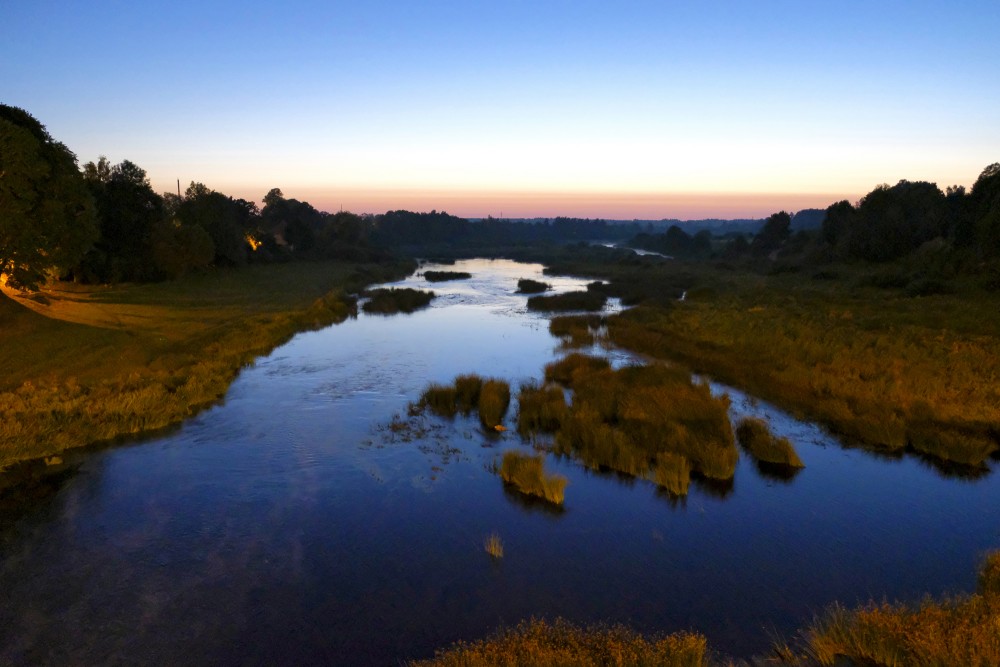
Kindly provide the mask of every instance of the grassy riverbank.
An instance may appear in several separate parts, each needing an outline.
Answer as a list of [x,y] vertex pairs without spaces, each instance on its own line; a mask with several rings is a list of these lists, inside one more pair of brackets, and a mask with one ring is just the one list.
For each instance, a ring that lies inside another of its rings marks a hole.
[[20,460],[54,455],[65,449],[160,428],[180,421],[221,398],[240,369],[300,331],[342,321],[356,312],[351,294],[370,284],[400,278],[414,268],[408,263],[373,265],[299,262],[214,271],[171,282],[97,287],[58,283],[28,299],[12,293],[0,295],[0,367],[5,368],[0,381],[0,468]]

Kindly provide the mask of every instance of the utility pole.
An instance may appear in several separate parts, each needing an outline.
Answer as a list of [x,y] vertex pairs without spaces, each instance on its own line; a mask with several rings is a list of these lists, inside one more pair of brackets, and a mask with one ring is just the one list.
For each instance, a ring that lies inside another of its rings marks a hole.
[[180,199],[181,198],[180,185],[179,179],[177,179],[177,191],[178,199]]

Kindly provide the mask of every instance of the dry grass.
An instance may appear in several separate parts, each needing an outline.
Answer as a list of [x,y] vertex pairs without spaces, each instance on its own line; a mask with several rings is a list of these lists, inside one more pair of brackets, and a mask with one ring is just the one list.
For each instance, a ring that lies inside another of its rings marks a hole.
[[766,421],[758,418],[745,417],[737,424],[736,435],[739,442],[757,461],[797,468],[805,467],[790,441],[786,438],[778,438],[771,433]]
[[353,300],[345,294],[367,283],[395,279],[413,269],[410,265],[385,266],[336,263],[292,263],[208,272],[168,283],[103,287],[55,284],[33,298],[0,296],[0,364],[5,369],[0,379],[0,467],[25,459],[52,455],[68,448],[161,428],[185,419],[223,396],[238,371],[297,332],[341,321],[354,313]]
[[604,318],[598,315],[570,315],[553,317],[550,322],[549,330],[552,335],[562,339],[567,346],[579,347],[593,344],[595,339],[595,331],[604,325]]
[[548,296],[533,296],[528,299],[527,306],[528,310],[553,312],[558,311],[598,311],[603,309],[607,299],[606,295],[593,291],[578,291]]
[[557,386],[549,385],[542,387],[531,384],[525,384],[520,389],[518,396],[518,412],[517,431],[523,437],[528,437],[533,434],[540,433],[553,433],[557,431],[566,417],[568,410],[563,389]]
[[706,639],[699,634],[681,633],[647,638],[621,625],[580,627],[558,618],[553,624],[542,620],[526,621],[514,628],[501,631],[489,638],[473,642],[460,642],[445,650],[438,652],[433,659],[410,663],[414,667],[623,667],[627,666],[702,667],[708,665]]
[[497,379],[488,379],[483,382],[479,394],[478,409],[480,421],[485,428],[492,429],[501,424],[510,404],[510,387],[506,381]]
[[545,475],[542,455],[528,455],[513,451],[507,451],[503,457],[500,468],[500,475],[504,482],[512,485],[520,492],[524,494],[538,497],[557,505],[563,505],[565,488],[568,482],[566,478],[558,475]]
[[484,549],[492,558],[499,559],[503,557],[504,553],[503,543],[499,535],[495,531],[485,538],[483,543]]

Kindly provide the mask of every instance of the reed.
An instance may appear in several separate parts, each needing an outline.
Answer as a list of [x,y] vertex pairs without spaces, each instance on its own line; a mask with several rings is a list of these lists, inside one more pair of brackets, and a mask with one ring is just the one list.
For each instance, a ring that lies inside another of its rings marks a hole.
[[548,385],[542,387],[532,384],[526,384],[521,386],[518,396],[518,411],[517,430],[522,437],[527,437],[536,433],[552,433],[558,430],[566,417],[568,408],[566,404],[564,391],[561,387]]
[[606,295],[593,291],[578,291],[548,296],[534,296],[529,298],[527,304],[527,310],[552,312],[565,311],[598,311],[603,309],[607,299]]
[[479,394],[478,410],[480,421],[485,428],[492,429],[501,424],[510,404],[510,388],[508,382],[497,379],[488,379],[483,382]]
[[595,337],[594,332],[603,325],[604,319],[598,315],[572,315],[568,316],[555,316],[550,320],[549,331],[553,336],[563,339],[569,346],[578,347],[593,344]]
[[557,475],[546,475],[544,471],[543,459],[541,455],[526,455],[512,450],[505,453],[501,462],[500,475],[504,482],[512,485],[520,492],[524,494],[538,497],[557,505],[562,505],[564,500],[564,491],[568,481],[565,477]]
[[400,313],[411,313],[428,305],[435,297],[434,292],[405,288],[380,288],[364,292],[369,299],[363,303],[362,308],[366,313],[382,315],[390,315]]
[[545,381],[554,382],[572,388],[575,382],[595,373],[610,369],[610,363],[604,357],[596,357],[577,353],[573,353],[557,361],[545,366]]
[[530,279],[519,279],[517,284],[518,286],[517,292],[525,294],[536,294],[546,291],[551,288],[551,285],[543,282]]
[[503,557],[504,553],[503,543],[498,533],[494,532],[485,538],[483,543],[484,549],[493,559],[499,559]]
[[430,270],[423,273],[423,277],[430,282],[443,282],[447,281],[467,279],[471,278],[471,274],[467,272],[453,271],[438,271]]
[[577,626],[561,619],[550,622],[532,619],[512,628],[502,630],[487,638],[473,642],[459,642],[447,649],[438,651],[433,659],[409,663],[414,667],[531,667],[542,665],[553,667],[643,666],[674,667],[705,667],[709,664],[706,638],[699,634],[683,632],[646,637],[622,625],[607,625]]
[[456,396],[456,408],[465,415],[469,414],[478,407],[483,383],[483,379],[477,375],[471,374],[457,376],[454,382],[454,388]]
[[428,408],[435,414],[440,416],[449,418],[454,417],[458,410],[457,403],[457,393],[455,387],[451,386],[436,384],[431,384],[423,393],[418,404],[419,408]]
[[805,467],[790,441],[786,438],[778,438],[772,434],[766,422],[760,418],[745,417],[737,424],[736,435],[739,443],[758,461],[798,468]]

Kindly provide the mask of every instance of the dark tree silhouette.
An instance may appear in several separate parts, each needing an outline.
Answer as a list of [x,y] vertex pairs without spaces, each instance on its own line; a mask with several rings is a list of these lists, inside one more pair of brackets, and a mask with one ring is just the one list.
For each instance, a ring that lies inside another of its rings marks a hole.
[[37,287],[51,270],[63,271],[79,261],[98,236],[93,200],[78,169],[75,155],[63,144],[54,140],[42,124],[23,109],[0,104],[0,271],[12,287],[29,289]]

